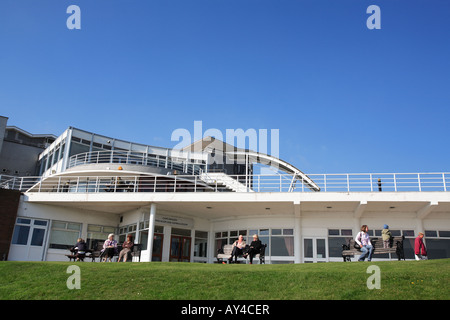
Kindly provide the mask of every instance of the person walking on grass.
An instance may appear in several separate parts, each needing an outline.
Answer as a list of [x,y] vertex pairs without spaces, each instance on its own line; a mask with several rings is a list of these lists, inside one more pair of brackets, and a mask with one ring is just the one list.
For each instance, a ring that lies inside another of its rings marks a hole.
[[418,260],[427,260],[427,254],[425,245],[423,241],[424,234],[421,232],[419,232],[419,234],[417,238],[415,240],[415,259]]

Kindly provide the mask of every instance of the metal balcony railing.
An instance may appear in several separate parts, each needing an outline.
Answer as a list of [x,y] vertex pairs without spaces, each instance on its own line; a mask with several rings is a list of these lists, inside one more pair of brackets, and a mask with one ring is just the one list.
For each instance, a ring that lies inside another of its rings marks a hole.
[[68,168],[72,168],[80,165],[108,163],[121,164],[127,164],[149,166],[163,168],[177,171],[192,175],[199,174],[203,169],[205,165],[201,163],[197,163],[191,160],[187,160],[182,158],[176,158],[168,156],[149,154],[145,152],[124,151],[120,150],[114,150],[112,151],[95,151],[77,154],[70,157],[68,163]]
[[[205,174],[199,175],[132,175],[121,174],[123,175],[99,176],[51,176],[43,179],[39,177],[16,177],[0,175],[0,188],[10,189],[33,192],[76,192],[81,193],[118,192],[313,192],[303,182],[301,178],[286,174],[272,175],[227,175],[227,179],[219,178]],[[379,174],[316,174],[308,175],[320,188],[320,192],[423,192],[450,191],[450,173],[383,173]]]

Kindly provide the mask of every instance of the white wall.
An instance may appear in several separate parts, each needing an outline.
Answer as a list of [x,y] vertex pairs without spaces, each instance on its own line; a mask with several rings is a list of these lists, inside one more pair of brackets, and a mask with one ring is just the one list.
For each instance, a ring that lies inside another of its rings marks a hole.
[[[17,216],[22,217],[37,218],[49,220],[46,245],[47,252],[45,256],[45,260],[50,261],[68,261],[68,258],[64,255],[69,254],[69,250],[55,249],[48,248],[48,240],[50,232],[51,221],[54,220],[82,223],[82,228],[81,237],[86,239],[87,235],[87,225],[91,224],[112,226],[116,226],[119,221],[119,215],[115,214],[110,214],[86,210],[74,208],[41,204],[27,203],[21,201],[19,205]],[[18,249],[18,247],[11,244],[10,255],[17,258],[14,260],[20,260],[20,258],[14,251]]]

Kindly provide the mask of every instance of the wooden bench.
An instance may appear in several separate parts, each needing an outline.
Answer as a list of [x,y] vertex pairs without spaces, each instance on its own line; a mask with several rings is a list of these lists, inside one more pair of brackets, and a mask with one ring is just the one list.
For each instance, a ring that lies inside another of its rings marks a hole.
[[[224,245],[223,249],[218,249],[217,258],[218,263],[228,262],[231,257],[231,255],[233,247],[232,245]],[[259,259],[260,263],[261,264],[265,264],[265,250],[267,246],[267,244],[263,244],[260,250],[260,253],[255,255],[254,258]],[[237,260],[241,259],[247,260],[242,256],[244,255],[239,255]],[[249,257],[246,258],[249,259]]]
[[[134,244],[134,245],[131,252],[130,251],[129,255],[127,259],[127,263],[128,261],[132,262],[134,257],[138,257],[137,258],[140,263],[141,254],[141,250],[142,246],[141,244]],[[119,252],[120,254],[120,249]]]
[[[98,242],[96,245],[94,250],[87,250],[86,253],[84,257],[80,257],[80,261],[84,261],[84,259],[89,258],[90,258],[92,262],[95,262],[95,258],[99,258],[101,262],[102,256],[103,242]],[[132,251],[128,253],[128,256],[127,261],[132,261],[134,257],[138,257],[137,258],[140,263],[142,245],[140,244],[134,244]],[[76,252],[78,251],[73,248],[70,249],[71,253],[66,255],[69,259],[71,261],[76,261]],[[118,244],[117,248],[117,252],[115,253],[114,257],[118,257],[121,250],[122,250],[122,246]]]
[[[128,254],[127,262],[132,262],[134,257],[138,257],[137,258],[140,263],[141,254],[142,244],[134,244],[132,250]],[[98,242],[100,243],[97,244],[97,249],[92,253],[101,260],[103,258],[103,254],[101,251],[103,248],[103,243]],[[117,248],[116,252],[113,256],[118,258],[118,257],[122,249],[122,245],[118,245]]]
[[[83,256],[79,256],[80,261],[84,261],[84,259],[89,258],[90,258],[92,262],[94,262],[96,256],[92,250],[87,250],[85,255]],[[66,255],[69,259],[71,261],[76,261],[77,258],[76,253],[77,255],[77,250],[74,248],[72,248],[68,250],[70,250],[71,254]]]
[[[404,236],[397,236],[391,238],[390,248],[383,248],[383,240],[380,238],[371,238],[370,240],[374,248],[373,255],[380,254],[395,253],[399,261],[402,259],[405,260],[404,250],[403,245]],[[342,255],[344,262],[351,261],[351,257],[355,255],[361,255],[361,250],[354,248],[355,240],[351,239],[348,244],[342,245]]]

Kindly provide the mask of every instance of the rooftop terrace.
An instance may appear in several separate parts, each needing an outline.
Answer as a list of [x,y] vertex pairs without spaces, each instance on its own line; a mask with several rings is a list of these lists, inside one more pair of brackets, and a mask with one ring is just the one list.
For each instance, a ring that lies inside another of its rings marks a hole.
[[139,172],[112,170],[104,170],[102,171],[82,172],[76,171],[59,174],[48,177],[16,177],[4,175],[0,175],[0,188],[19,190],[25,192],[66,192],[89,193],[114,192],[250,192],[373,192],[435,192],[450,191],[450,173],[446,172],[432,173],[357,173],[335,174],[311,174],[307,177],[314,181],[320,190],[309,188],[302,178],[291,174],[277,174],[229,175],[219,172],[204,173],[197,175],[171,175],[143,174]]

